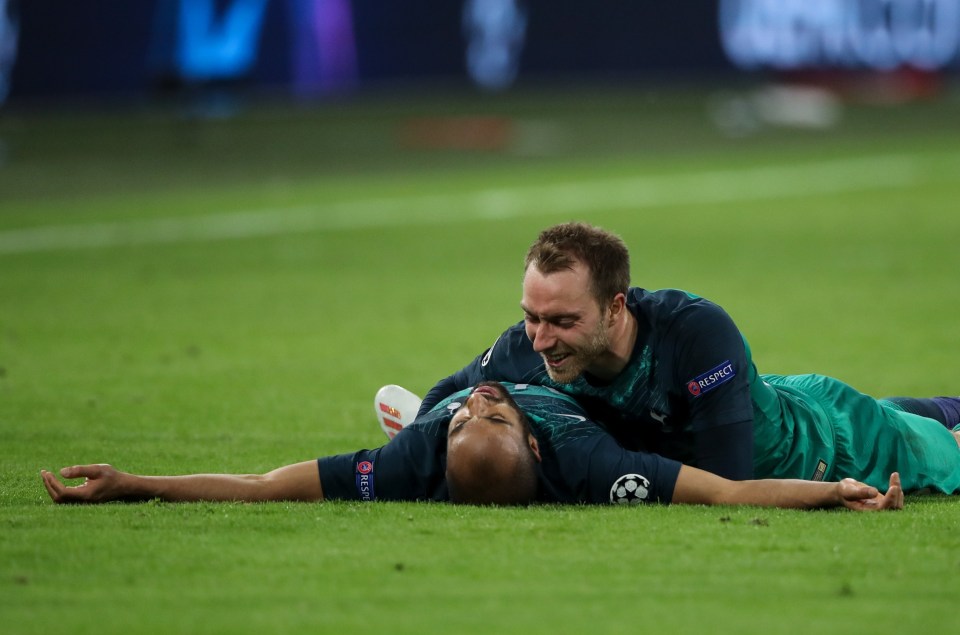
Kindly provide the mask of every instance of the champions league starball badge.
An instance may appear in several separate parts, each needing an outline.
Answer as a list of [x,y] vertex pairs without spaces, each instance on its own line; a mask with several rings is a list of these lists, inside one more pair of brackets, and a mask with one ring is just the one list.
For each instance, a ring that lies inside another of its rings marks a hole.
[[610,489],[610,502],[614,504],[639,504],[648,501],[650,483],[644,476],[637,474],[627,474],[618,478]]

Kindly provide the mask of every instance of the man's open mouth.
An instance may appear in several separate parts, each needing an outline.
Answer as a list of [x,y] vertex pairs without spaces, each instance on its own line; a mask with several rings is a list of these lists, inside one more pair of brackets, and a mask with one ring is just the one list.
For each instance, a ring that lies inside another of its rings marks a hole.
[[498,390],[494,386],[488,385],[480,385],[473,390],[473,394],[480,394],[496,399],[502,399],[502,396]]
[[552,367],[556,367],[562,365],[565,360],[571,355],[567,354],[554,354],[550,355],[544,354],[543,357],[547,364]]

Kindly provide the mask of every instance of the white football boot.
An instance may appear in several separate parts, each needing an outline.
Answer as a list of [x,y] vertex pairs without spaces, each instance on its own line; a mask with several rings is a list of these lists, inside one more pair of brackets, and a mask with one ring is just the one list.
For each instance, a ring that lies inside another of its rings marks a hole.
[[393,439],[399,431],[414,421],[422,401],[417,395],[398,385],[386,385],[379,389],[375,396],[374,405],[375,411],[380,427],[389,439]]

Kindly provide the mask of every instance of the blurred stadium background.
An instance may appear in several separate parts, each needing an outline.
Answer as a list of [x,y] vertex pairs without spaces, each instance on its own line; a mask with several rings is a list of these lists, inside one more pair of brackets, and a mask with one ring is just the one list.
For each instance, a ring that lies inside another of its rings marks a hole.
[[[955,129],[960,47],[960,4],[955,0],[818,0],[814,2],[770,2],[765,0],[601,1],[586,5],[578,0],[369,0],[158,0],[66,2],[55,0],[0,0],[0,202],[47,196],[134,191],[186,185],[308,179],[342,174],[501,166],[527,168],[557,160],[638,157],[664,161],[775,146],[830,154],[829,141],[851,136],[863,140]],[[42,222],[40,213],[21,214],[12,204],[0,220],[10,228]]]
[[384,98],[403,88],[424,93],[441,86],[492,92],[559,82],[645,82],[777,80],[829,88],[876,101],[901,101],[938,94],[946,78],[956,74],[960,50],[960,9],[953,0],[821,0],[806,3],[757,0],[710,0],[626,2],[602,0],[588,6],[577,0],[459,0],[454,2],[317,0],[160,0],[65,2],[58,0],[0,1],[0,96],[13,107],[96,99],[99,104],[176,96],[193,101],[198,115],[226,115],[241,105],[231,98],[258,95],[314,100],[374,93]]

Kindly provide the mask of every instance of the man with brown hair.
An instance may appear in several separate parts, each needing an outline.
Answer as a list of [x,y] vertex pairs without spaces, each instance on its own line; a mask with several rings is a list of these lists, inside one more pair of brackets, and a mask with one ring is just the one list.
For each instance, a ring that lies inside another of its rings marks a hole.
[[543,230],[526,255],[522,297],[523,321],[507,330],[469,365],[437,384],[425,397],[419,412],[427,412],[440,398],[486,379],[544,385],[573,396],[626,448],[659,454],[736,481],[756,477],[831,480],[848,475],[880,488],[894,469],[900,472],[906,490],[932,488],[949,493],[960,491],[960,440],[949,431],[960,423],[960,398],[875,400],[832,378],[817,375],[785,376],[757,374],[749,346],[730,317],[718,304],[676,289],[652,291],[629,286],[630,260],[626,244],[610,232],[581,223],[566,223]]

